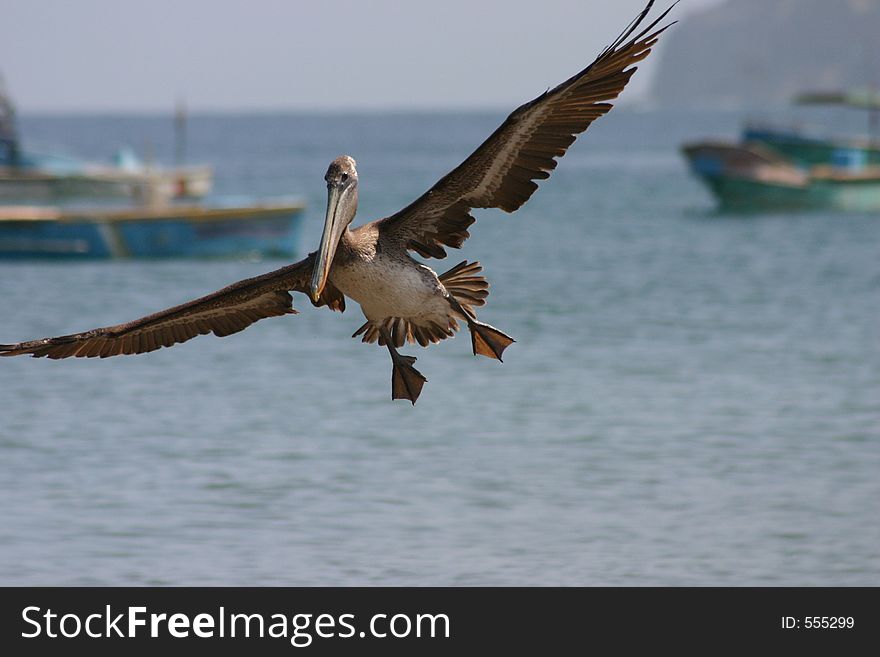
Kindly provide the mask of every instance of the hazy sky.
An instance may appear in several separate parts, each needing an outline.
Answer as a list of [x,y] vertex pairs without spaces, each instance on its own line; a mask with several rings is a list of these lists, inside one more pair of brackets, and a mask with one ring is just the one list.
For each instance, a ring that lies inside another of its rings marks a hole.
[[[356,109],[384,108],[511,107],[531,98],[581,69],[629,23],[646,0],[410,0],[245,0],[0,0],[0,70],[21,113],[91,110],[167,111],[182,97],[191,110]],[[628,90],[629,101],[645,95],[651,67],[650,59]],[[673,12],[676,19],[720,0],[683,0]],[[672,0],[658,0],[656,11]]]

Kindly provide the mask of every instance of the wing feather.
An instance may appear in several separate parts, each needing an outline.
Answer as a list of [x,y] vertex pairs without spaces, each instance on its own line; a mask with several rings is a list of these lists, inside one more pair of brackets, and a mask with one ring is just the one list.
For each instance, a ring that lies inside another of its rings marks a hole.
[[463,162],[418,199],[396,214],[377,222],[384,237],[396,239],[424,257],[442,258],[446,256],[445,247],[460,248],[469,235],[468,228],[475,220],[470,211],[474,208],[498,208],[512,213],[523,205],[538,188],[536,181],[546,179],[577,136],[588,128],[594,120],[608,112],[612,106],[608,101],[615,99],[624,88],[636,69],[634,65],[648,56],[659,35],[671,25],[652,31],[673,7],[668,9],[636,36],[632,36],[654,5],[651,1],[626,30],[587,67],[568,80],[515,110],[497,130]]
[[[212,333],[220,338],[241,331],[260,319],[294,313],[290,291],[307,292],[314,261],[314,253],[301,261],[257,277],[240,281],[206,296],[127,323],[95,329],[81,333],[12,344],[0,344],[0,356],[29,355],[54,359],[73,357],[104,358],[115,355],[144,353],[185,342],[197,336]],[[324,292],[316,306],[326,305],[334,310],[344,311],[344,296],[330,285]]]

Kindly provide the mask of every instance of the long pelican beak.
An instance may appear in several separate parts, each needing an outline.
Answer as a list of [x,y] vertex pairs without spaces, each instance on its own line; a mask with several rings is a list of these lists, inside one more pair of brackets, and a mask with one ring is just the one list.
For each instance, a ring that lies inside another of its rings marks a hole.
[[342,186],[338,184],[329,184],[328,189],[328,197],[324,228],[311,280],[310,295],[313,302],[317,303],[325,286],[339,240],[348,223],[342,215],[342,204],[340,203],[342,195]]

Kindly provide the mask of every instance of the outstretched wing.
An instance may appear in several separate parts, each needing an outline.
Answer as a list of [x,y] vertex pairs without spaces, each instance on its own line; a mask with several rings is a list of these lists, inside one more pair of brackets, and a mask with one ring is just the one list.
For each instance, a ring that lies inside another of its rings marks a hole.
[[659,36],[669,25],[651,32],[670,11],[671,7],[636,36],[632,36],[654,5],[651,1],[617,40],[602,52],[592,64],[570,79],[514,111],[498,129],[461,164],[410,205],[394,215],[377,222],[384,236],[395,238],[424,257],[446,257],[444,246],[459,248],[469,235],[467,229],[475,220],[470,214],[471,208],[500,208],[508,212],[514,212],[527,201],[538,187],[535,180],[546,179],[577,136],[588,128],[595,119],[609,111],[613,105],[606,102],[617,97],[636,70],[632,65],[644,59]]
[[[184,342],[199,335],[210,333],[222,337],[238,332],[263,318],[294,313],[290,291],[307,292],[314,261],[313,254],[299,262],[260,276],[240,281],[209,295],[124,324],[96,329],[76,334],[12,344],[0,345],[0,356],[29,355],[54,359],[73,357],[102,357],[143,353]],[[316,306],[326,305],[340,312],[344,310],[344,296],[333,287],[325,290]]]

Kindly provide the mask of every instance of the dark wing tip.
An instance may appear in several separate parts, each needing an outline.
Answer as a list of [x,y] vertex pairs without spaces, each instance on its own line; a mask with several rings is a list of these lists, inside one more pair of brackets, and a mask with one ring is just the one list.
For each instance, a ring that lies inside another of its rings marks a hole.
[[[640,40],[660,23],[672,10],[681,0],[677,0],[671,5],[646,27],[645,29],[632,39],[632,42],[636,42]],[[672,21],[672,22],[658,30],[648,38],[652,38],[658,35],[676,23],[678,21]],[[639,17],[639,21],[640,23],[644,16]],[[650,5],[645,9],[649,9],[651,5]],[[639,24],[637,23],[633,30]]]
[[7,357],[23,355],[29,355],[35,358],[38,358],[47,356],[52,357],[53,352],[56,348],[71,344],[74,340],[76,336],[62,336],[54,338],[47,338],[19,343],[11,344],[0,344],[0,357]]
[[[639,14],[623,31],[613,43],[603,50],[599,57],[600,59],[604,56],[619,49],[629,40],[630,44],[636,43],[652,30],[656,25],[662,21],[681,0],[676,0],[664,11],[645,28],[638,34],[630,39],[635,31],[649,14],[654,4],[654,0],[649,0],[648,4]],[[665,26],[651,36],[654,37],[660,34],[677,21],[673,22]]]
[[614,42],[606,48],[604,52],[606,52],[614,50],[626,41],[637,28],[648,14],[653,6],[655,0],[649,0],[646,6],[627,26]]

